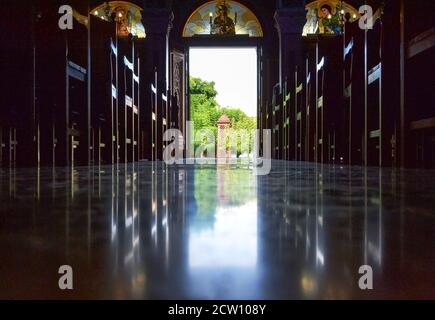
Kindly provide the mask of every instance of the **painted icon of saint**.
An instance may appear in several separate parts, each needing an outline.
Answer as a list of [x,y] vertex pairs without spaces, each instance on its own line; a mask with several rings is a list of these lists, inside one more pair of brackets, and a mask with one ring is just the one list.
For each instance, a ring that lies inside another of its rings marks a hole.
[[233,20],[229,17],[228,12],[229,14],[229,9],[228,5],[224,2],[217,5],[217,15],[213,22],[212,29],[212,34],[221,35],[234,35],[236,34],[235,29],[235,24]]
[[336,34],[341,33],[340,19],[337,13],[333,13],[332,8],[330,5],[326,4],[320,8],[319,16],[320,28],[320,33],[332,34]]

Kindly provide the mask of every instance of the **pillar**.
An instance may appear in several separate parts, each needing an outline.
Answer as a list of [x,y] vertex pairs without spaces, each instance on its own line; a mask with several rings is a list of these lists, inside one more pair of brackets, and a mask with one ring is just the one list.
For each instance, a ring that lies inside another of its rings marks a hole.
[[302,69],[303,64],[302,61],[302,52],[303,48],[302,33],[306,18],[305,9],[303,5],[303,1],[299,1],[288,7],[278,9],[275,13],[274,20],[275,18],[275,27],[277,28],[279,39],[279,82],[282,90],[284,82],[288,79],[293,79],[295,70],[297,65]]
[[147,141],[144,152],[144,158],[151,159],[152,148],[151,133],[151,123],[152,119],[151,108],[151,83],[154,83],[154,76],[157,71],[157,91],[159,104],[157,110],[158,133],[156,142],[157,146],[158,159],[162,159],[163,155],[163,144],[162,139],[163,129],[162,116],[163,118],[162,94],[167,95],[167,90],[168,72],[167,68],[168,64],[168,44],[169,34],[172,27],[173,14],[168,8],[145,8],[142,12],[142,17],[147,36],[139,50],[141,59],[141,78],[145,80],[141,92],[141,101],[145,102],[143,107],[145,116],[143,117],[141,126],[148,129],[145,132],[146,136],[145,141]]
[[[295,112],[294,100],[295,92],[291,89],[295,87],[295,71],[299,69],[301,73],[299,78],[303,78],[305,68],[302,57],[303,47],[302,33],[306,18],[305,9],[302,1],[295,1],[295,3],[285,7],[281,7],[277,9],[274,16],[275,22],[275,26],[278,32],[279,42],[279,90],[281,94],[284,92],[284,86],[286,83],[290,93],[290,108],[285,110],[287,113],[279,112],[281,118],[277,120],[281,127],[288,115],[291,124],[295,122],[294,116]],[[295,134],[294,130],[291,130],[286,138],[289,142],[289,150],[284,150],[291,155],[291,160],[295,156],[297,148]],[[280,100],[281,110],[284,104]],[[280,129],[280,135],[282,134]]]

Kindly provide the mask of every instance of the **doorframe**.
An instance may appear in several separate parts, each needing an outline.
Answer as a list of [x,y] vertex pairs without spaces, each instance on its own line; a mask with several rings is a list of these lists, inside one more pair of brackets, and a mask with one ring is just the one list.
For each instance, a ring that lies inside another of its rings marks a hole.
[[262,103],[264,78],[263,75],[263,38],[230,36],[226,37],[210,36],[199,36],[187,38],[184,38],[184,51],[186,68],[185,72],[186,94],[185,92],[186,120],[185,126],[187,125],[187,121],[191,121],[190,98],[190,57],[189,53],[191,48],[256,48],[257,54],[257,123],[257,129],[259,129]]

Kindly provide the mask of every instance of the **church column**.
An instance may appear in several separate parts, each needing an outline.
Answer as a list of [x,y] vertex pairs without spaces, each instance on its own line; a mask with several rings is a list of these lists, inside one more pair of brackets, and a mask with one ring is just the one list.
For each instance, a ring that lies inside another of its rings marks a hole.
[[[275,13],[275,26],[278,32],[279,42],[279,81],[281,93],[289,92],[291,100],[289,110],[282,114],[282,119],[276,119],[281,123],[280,128],[289,115],[291,124],[295,119],[291,115],[295,114],[293,101],[295,93],[291,88],[295,88],[295,71],[298,70],[303,74],[304,69],[302,60],[303,46],[302,33],[305,22],[305,9],[302,1],[299,1],[294,4],[283,7],[279,7]],[[293,130],[286,134],[286,141],[289,141],[289,150],[285,151],[289,154],[291,159],[295,156],[297,148],[296,141]],[[288,90],[283,90],[286,84]],[[280,108],[283,108],[282,103]],[[300,79],[302,74],[299,77]]]
[[172,24],[173,16],[172,12],[168,9],[164,8],[145,8],[142,13],[143,23],[146,31],[147,37],[140,49],[141,62],[143,65],[141,72],[142,79],[145,79],[144,88],[141,93],[141,101],[145,101],[144,106],[145,115],[142,121],[146,121],[141,125],[146,129],[145,133],[146,135],[145,139],[146,143],[144,157],[150,160],[152,151],[151,130],[152,113],[151,108],[151,85],[154,81],[155,72],[157,72],[157,86],[158,104],[157,113],[158,133],[156,142],[158,159],[162,159],[163,147],[162,137],[163,129],[163,121],[162,123],[163,111],[162,94],[167,95],[167,70],[168,48],[168,38]]
[[281,87],[281,89],[286,79],[294,79],[294,72],[297,65],[302,66],[302,52],[303,48],[302,35],[303,27],[305,23],[305,11],[302,0],[299,4],[295,4],[290,7],[281,8],[276,11],[274,16],[275,22],[275,27],[277,28],[279,39],[279,80]]

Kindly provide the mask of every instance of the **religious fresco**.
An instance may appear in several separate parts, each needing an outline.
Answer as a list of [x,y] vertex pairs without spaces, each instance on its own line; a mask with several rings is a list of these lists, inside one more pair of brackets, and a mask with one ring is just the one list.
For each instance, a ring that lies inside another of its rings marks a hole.
[[338,34],[342,33],[343,26],[346,21],[354,22],[360,18],[360,15],[357,9],[343,1],[337,0],[317,0],[306,5],[307,15],[307,21],[303,29],[303,37],[312,34]]
[[140,7],[129,2],[123,1],[109,1],[111,2],[106,2],[91,11],[91,14],[103,20],[110,22],[116,21],[118,28],[118,35],[122,37],[126,37],[130,34],[139,38],[145,38],[146,36],[145,29],[142,23],[142,18],[141,11]]
[[214,35],[236,35],[235,27],[237,20],[237,12],[234,13],[234,20],[229,16],[231,8],[226,2],[227,1],[223,1],[217,4],[216,9],[216,16],[210,15],[210,23],[211,29],[210,33]]
[[262,28],[257,18],[253,12],[241,4],[235,1],[217,0],[219,1],[211,1],[206,3],[194,11],[187,21],[183,31],[183,37],[192,37],[196,35],[209,35],[226,36],[245,35],[251,37],[262,37],[263,33]]

